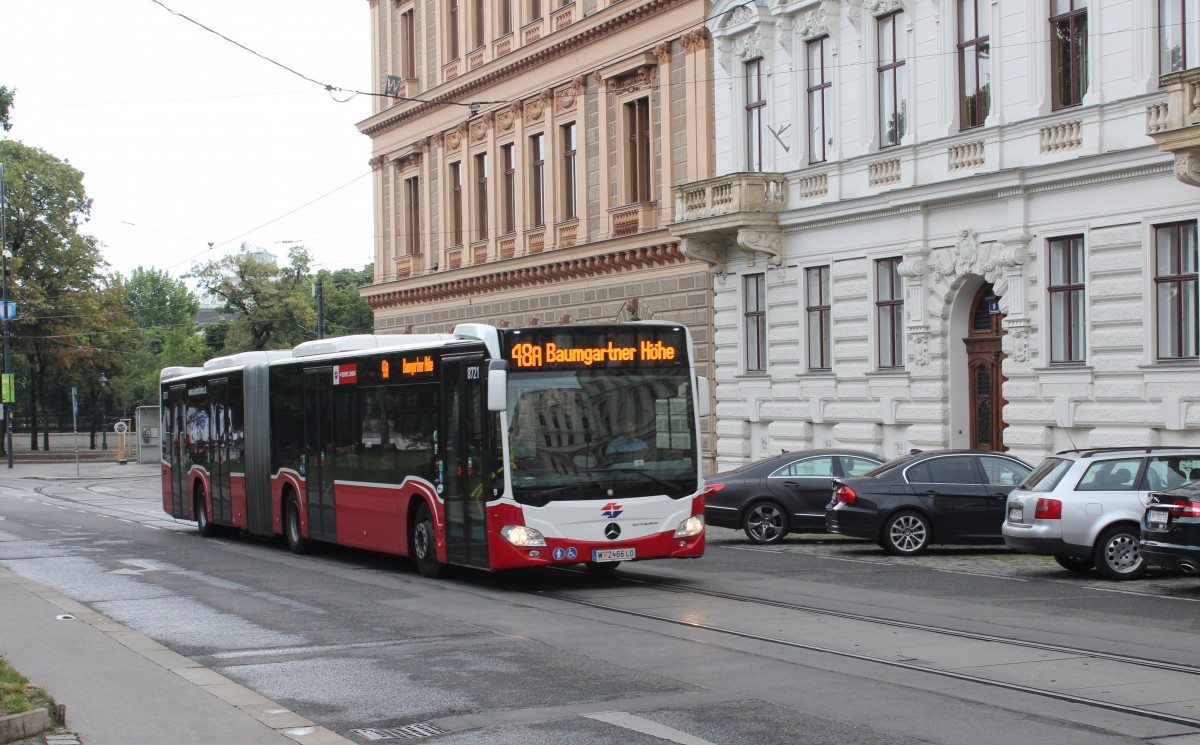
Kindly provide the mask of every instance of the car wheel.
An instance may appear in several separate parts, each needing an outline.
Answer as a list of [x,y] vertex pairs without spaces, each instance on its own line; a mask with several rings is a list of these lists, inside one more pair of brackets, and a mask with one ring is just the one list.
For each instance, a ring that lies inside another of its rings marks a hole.
[[436,534],[431,515],[427,506],[423,502],[417,510],[412,528],[411,541],[413,559],[421,575],[428,578],[435,579],[444,576],[446,569],[446,565],[438,561],[436,550]]
[[777,503],[769,501],[761,501],[752,505],[743,516],[743,529],[750,541],[757,544],[774,544],[782,540],[788,532],[788,521],[787,516],[783,510]]
[[1129,525],[1117,525],[1103,532],[1095,545],[1093,558],[1097,571],[1106,578],[1119,581],[1140,578],[1145,572],[1145,563],[1140,554],[1138,545],[1140,534],[1136,527]]
[[301,525],[300,511],[296,499],[292,498],[287,501],[285,513],[285,535],[289,549],[295,554],[300,555],[310,553],[313,547],[313,541],[303,536]]
[[925,552],[928,547],[931,536],[931,527],[927,519],[919,513],[913,512],[900,512],[888,519],[883,528],[883,541],[885,549],[891,554],[901,556],[914,556]]
[[196,517],[199,535],[203,537],[212,537],[216,535],[217,531],[216,527],[210,521],[207,513],[206,496],[203,486],[197,486],[194,505],[194,510]]
[[1096,564],[1091,557],[1081,557],[1073,556],[1057,555],[1053,558],[1063,568],[1073,572],[1085,573],[1091,570]]

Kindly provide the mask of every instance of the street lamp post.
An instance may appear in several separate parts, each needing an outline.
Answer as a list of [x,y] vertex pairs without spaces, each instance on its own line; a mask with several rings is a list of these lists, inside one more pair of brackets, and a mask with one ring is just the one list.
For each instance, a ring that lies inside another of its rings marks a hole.
[[99,376],[99,381],[101,388],[100,398],[102,411],[101,429],[102,433],[102,450],[107,450],[107,440],[106,435],[107,431],[106,418],[107,420],[105,401],[105,395],[107,388],[108,380],[103,372]]
[[[7,260],[9,253],[5,229],[6,219],[6,201],[4,193],[4,166],[0,163],[0,271],[3,283],[2,298],[3,326],[3,372],[5,376],[11,375],[10,350],[10,319],[14,305],[10,306],[8,299],[8,275]],[[6,451],[8,468],[13,468],[12,440],[12,414],[8,403],[2,403],[0,409],[3,413]]]

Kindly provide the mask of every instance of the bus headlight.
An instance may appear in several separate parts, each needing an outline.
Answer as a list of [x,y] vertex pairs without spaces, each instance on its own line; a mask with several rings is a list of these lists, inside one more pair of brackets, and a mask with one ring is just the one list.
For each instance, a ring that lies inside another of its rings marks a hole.
[[677,528],[674,535],[675,538],[686,538],[695,536],[701,534],[704,530],[704,517],[701,515],[694,515],[681,522]]
[[509,542],[513,545],[519,547],[544,547],[547,545],[544,537],[540,532],[530,527],[518,525],[506,525],[500,529],[500,534]]

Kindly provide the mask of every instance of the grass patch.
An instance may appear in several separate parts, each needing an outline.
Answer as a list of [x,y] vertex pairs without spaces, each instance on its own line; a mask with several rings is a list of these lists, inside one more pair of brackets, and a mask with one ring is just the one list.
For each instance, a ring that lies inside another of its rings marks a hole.
[[0,715],[18,714],[40,708],[47,708],[51,713],[52,718],[56,716],[56,707],[53,700],[45,690],[33,685],[18,671],[11,666],[4,657],[0,655]]

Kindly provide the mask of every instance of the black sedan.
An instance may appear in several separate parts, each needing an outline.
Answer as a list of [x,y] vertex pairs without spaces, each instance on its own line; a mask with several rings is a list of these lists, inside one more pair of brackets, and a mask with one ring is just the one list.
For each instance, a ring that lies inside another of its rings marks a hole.
[[1140,553],[1147,566],[1182,571],[1193,576],[1200,575],[1200,480],[1168,490],[1152,493],[1141,523]]
[[752,542],[760,544],[776,543],[790,532],[803,530],[823,532],[825,528],[825,506],[829,499],[834,478],[865,473],[879,465],[883,460],[872,453],[850,450],[812,450],[786,453],[752,463],[731,471],[716,474],[707,478],[706,521],[711,525],[743,530]]
[[995,452],[959,450],[949,451],[914,452],[891,461],[860,477],[836,479],[833,485],[833,496],[826,509],[826,527],[831,532],[873,540],[894,555],[916,555],[924,552],[931,543],[979,543],[1002,542],[1001,529],[1005,519],[1005,506],[1009,492],[1024,480],[1033,469],[1014,457]]

